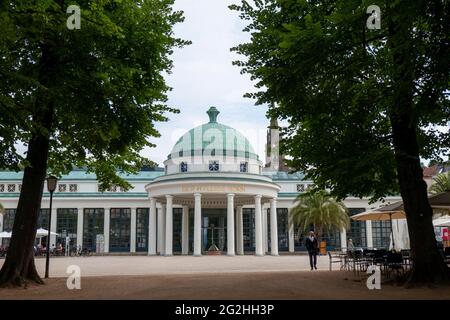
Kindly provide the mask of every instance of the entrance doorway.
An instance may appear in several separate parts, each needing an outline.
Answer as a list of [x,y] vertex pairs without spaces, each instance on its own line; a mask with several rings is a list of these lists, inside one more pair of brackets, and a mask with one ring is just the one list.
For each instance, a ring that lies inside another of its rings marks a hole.
[[215,246],[221,251],[227,251],[226,243],[227,245],[227,228],[226,209],[204,209],[202,212],[202,251],[207,251]]

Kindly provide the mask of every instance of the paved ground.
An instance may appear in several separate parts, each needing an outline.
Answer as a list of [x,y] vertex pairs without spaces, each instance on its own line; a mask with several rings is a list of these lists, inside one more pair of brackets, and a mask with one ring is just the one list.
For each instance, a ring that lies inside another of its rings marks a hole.
[[[0,289],[0,299],[430,299],[450,299],[450,291],[448,287],[407,289],[383,282],[381,290],[367,290],[364,276],[357,278],[351,273],[339,271],[328,272],[328,258],[322,256],[319,260],[319,271],[309,271],[307,257],[303,256],[257,257],[253,256],[235,257],[114,257],[58,258],[52,259],[52,278],[43,286],[33,285],[25,289]],[[81,290],[67,290],[65,268],[73,263],[81,267]],[[37,267],[42,272],[45,260],[37,259]]]
[[[50,277],[67,277],[66,270],[69,265],[76,265],[80,267],[82,276],[104,276],[127,275],[146,275],[208,273],[217,274],[217,273],[266,272],[310,271],[308,256],[302,255],[284,255],[275,257],[270,255],[262,257],[258,257],[253,255],[237,256],[229,257],[231,256],[204,256],[200,257],[188,256],[175,256],[165,257],[155,256],[151,257],[147,256],[103,256],[81,257],[52,257],[50,261]],[[328,270],[329,266],[329,261],[327,256],[322,256],[318,258],[318,268],[321,270]],[[36,263],[39,273],[43,276],[45,268],[45,258],[37,258]],[[0,267],[4,261],[0,260]]]

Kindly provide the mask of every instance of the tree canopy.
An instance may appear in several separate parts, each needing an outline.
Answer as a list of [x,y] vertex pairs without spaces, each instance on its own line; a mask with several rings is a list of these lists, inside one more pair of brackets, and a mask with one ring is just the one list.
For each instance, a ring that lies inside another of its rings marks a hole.
[[267,103],[271,106],[269,115],[288,120],[289,126],[284,130],[281,151],[292,157],[289,163],[292,168],[305,171],[308,177],[313,179],[318,189],[329,189],[333,195],[342,198],[352,195],[359,197],[370,196],[372,201],[400,192],[406,213],[412,256],[414,263],[408,279],[409,284],[450,281],[450,270],[439,255],[432,223],[432,210],[427,199],[427,188],[419,158],[437,158],[449,152],[450,85],[450,2],[446,0],[391,1],[387,0],[376,1],[381,13],[380,29],[367,28],[367,10],[374,1],[358,0],[255,0],[251,3],[244,0],[241,5],[232,5],[231,9],[238,11],[241,18],[250,22],[244,30],[251,33],[251,40],[232,49],[245,56],[245,60],[234,62],[256,81],[259,92],[246,95],[256,98],[258,104]]
[[[273,115],[289,120],[289,127],[285,129],[282,150],[293,158],[289,163],[293,168],[306,171],[319,188],[328,188],[340,199],[350,194],[357,196],[371,196],[375,200],[399,191],[394,153],[393,138],[390,116],[395,112],[398,87],[394,84],[396,73],[405,74],[408,66],[413,69],[412,112],[410,125],[416,128],[421,158],[437,157],[449,152],[450,134],[448,130],[450,115],[449,87],[450,43],[448,28],[450,24],[450,5],[448,1],[376,1],[381,10],[381,30],[366,29],[366,9],[374,1],[341,0],[337,1],[257,0],[232,6],[248,24],[245,30],[251,33],[251,42],[239,45],[233,49],[247,58],[234,63],[256,80],[259,92],[246,94],[257,99],[258,104],[268,103],[275,106],[269,111]],[[409,52],[401,66],[395,63],[395,55],[405,47]],[[396,30],[404,27],[407,31],[403,34],[392,35]],[[400,48],[392,49],[392,41],[402,43]]]
[[[166,104],[169,89],[163,76],[172,70],[170,55],[174,47],[181,47],[189,43],[173,36],[173,25],[184,20],[181,12],[172,11],[173,0],[81,0],[74,3],[61,0],[18,0],[0,2],[0,140],[0,167],[24,171],[8,254],[0,272],[0,286],[20,286],[29,280],[42,283],[34,263],[33,247],[44,186],[44,180],[48,172],[57,175],[70,171],[74,166],[85,167],[96,174],[103,190],[112,184],[128,188],[130,184],[116,175],[118,171],[132,173],[151,163],[138,153],[146,146],[153,146],[147,138],[160,135],[154,127],[155,122],[167,120],[166,113],[178,111]],[[67,15],[68,6],[75,4],[80,7],[79,18],[76,10]],[[24,157],[17,148],[21,143],[27,150]],[[80,18],[80,28],[68,28]]]
[[[173,0],[136,1],[126,0],[91,1],[83,0],[75,2],[81,8],[81,29],[69,30],[66,25],[68,2],[55,0],[15,1],[3,1],[0,5],[0,111],[0,167],[16,170],[22,169],[28,165],[16,147],[21,144],[27,146],[33,133],[50,131],[49,166],[53,174],[60,174],[71,170],[73,166],[84,167],[96,173],[100,182],[106,185],[112,183],[127,187],[127,183],[115,175],[117,171],[133,172],[142,166],[139,151],[146,146],[152,146],[147,137],[160,135],[154,127],[155,122],[167,120],[166,113],[178,111],[166,105],[168,87],[164,78],[164,73],[170,73],[172,66],[170,55],[174,47],[181,47],[189,42],[174,37],[172,29],[173,24],[183,21],[182,13],[173,11],[171,7]],[[48,106],[53,106],[53,120],[50,129],[41,121],[39,115]]]

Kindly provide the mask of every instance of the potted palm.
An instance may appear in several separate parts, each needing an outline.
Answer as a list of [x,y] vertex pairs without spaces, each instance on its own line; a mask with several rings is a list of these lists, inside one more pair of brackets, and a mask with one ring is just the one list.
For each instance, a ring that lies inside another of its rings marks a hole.
[[319,191],[303,193],[298,195],[295,202],[295,206],[290,210],[290,218],[293,224],[298,227],[300,231],[309,231],[308,228],[313,227],[321,247],[321,254],[326,254],[326,242],[322,238],[323,232],[338,231],[349,228],[350,222],[347,209],[343,203],[334,199],[326,190],[319,190]]

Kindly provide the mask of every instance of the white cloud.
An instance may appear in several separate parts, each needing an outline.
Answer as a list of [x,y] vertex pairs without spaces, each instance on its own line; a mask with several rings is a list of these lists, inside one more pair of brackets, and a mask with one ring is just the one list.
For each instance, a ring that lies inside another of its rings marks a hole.
[[180,114],[169,115],[170,121],[166,123],[158,123],[157,128],[161,134],[161,138],[151,139],[158,147],[144,150],[142,154],[157,162],[161,165],[180,136],[185,132],[192,128],[208,121],[206,110],[211,106],[216,106],[221,112],[217,121],[235,128],[247,136],[260,159],[264,161],[265,132],[268,122],[265,116],[267,108],[262,106],[254,106],[254,101],[243,97],[243,93],[256,91],[247,75],[241,75],[238,67],[232,65],[232,61],[239,59],[235,53],[230,52],[230,48],[240,43],[248,41],[249,35],[241,31],[246,23],[240,20],[237,13],[229,10],[228,6],[237,1],[213,0],[176,0],[174,9],[184,11],[185,21],[174,28],[176,36],[193,41],[192,45],[176,50],[173,55],[174,67],[172,74],[166,77],[168,83],[173,89],[169,94],[169,105],[180,108]]

